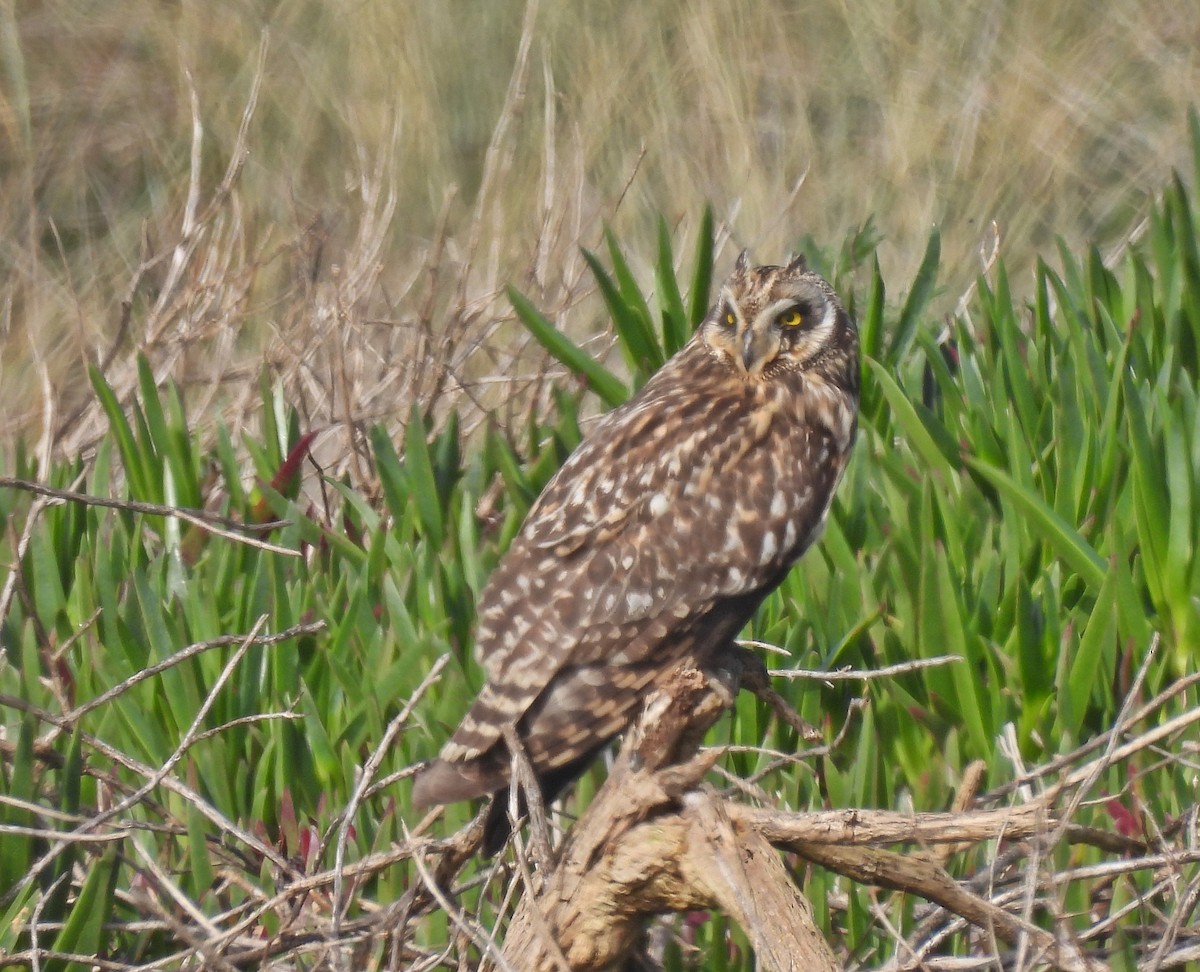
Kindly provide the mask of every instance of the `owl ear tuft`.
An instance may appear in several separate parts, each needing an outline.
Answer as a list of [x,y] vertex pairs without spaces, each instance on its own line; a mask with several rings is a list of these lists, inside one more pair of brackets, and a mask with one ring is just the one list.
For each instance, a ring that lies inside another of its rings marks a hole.
[[743,248],[738,257],[735,266],[735,272],[740,275],[747,273],[749,265],[748,250]]
[[795,273],[802,273],[808,270],[806,259],[804,255],[800,254],[793,259],[786,267],[787,271]]

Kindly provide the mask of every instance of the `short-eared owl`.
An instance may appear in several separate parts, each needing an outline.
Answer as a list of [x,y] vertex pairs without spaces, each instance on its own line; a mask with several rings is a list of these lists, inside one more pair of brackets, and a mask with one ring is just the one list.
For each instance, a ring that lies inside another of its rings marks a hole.
[[787,266],[749,267],[744,252],[696,334],[633,398],[600,420],[547,486],[481,595],[476,651],[488,681],[438,759],[417,777],[413,800],[424,807],[476,797],[508,786],[511,759],[502,733],[514,727],[550,800],[634,717],[645,694],[682,662],[702,665],[727,645],[820,533],[856,433],[860,369],[856,328],[830,285],[798,259]]

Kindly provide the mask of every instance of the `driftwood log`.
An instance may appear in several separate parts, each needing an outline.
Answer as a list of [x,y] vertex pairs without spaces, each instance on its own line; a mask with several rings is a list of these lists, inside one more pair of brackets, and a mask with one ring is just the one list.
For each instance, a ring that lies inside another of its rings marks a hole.
[[[967,890],[949,875],[933,848],[1034,836],[1055,828],[1044,801],[996,811],[914,815],[868,811],[797,813],[753,807],[723,796],[701,781],[720,753],[699,748],[705,731],[727,709],[740,683],[760,680],[736,658],[730,670],[710,674],[684,668],[653,698],[625,742],[609,778],[557,852],[528,871],[528,890],[508,929],[500,958],[488,957],[480,968],[588,972],[629,968],[648,919],[663,913],[715,909],[737,922],[755,949],[759,969],[816,972],[840,968],[833,951],[815,925],[811,909],[781,857],[782,850],[870,885],[914,892],[968,920],[996,940],[1019,945],[1044,965],[1071,970],[1099,969],[1072,945]],[[915,843],[923,849],[907,854],[884,850],[878,844]],[[545,849],[545,824],[533,821],[533,846]]]

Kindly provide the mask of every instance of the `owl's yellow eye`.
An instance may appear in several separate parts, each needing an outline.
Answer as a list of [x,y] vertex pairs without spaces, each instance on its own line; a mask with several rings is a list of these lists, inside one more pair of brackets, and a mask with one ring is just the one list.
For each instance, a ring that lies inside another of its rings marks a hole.
[[727,326],[732,327],[736,325],[736,316],[731,310],[727,310],[724,316],[724,322]]
[[798,308],[793,307],[780,315],[777,320],[780,325],[786,327],[794,327],[800,325],[803,320],[803,316]]

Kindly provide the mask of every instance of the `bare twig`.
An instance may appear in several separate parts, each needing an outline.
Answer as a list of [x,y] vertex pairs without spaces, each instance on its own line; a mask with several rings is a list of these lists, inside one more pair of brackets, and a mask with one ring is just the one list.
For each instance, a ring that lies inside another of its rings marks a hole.
[[[234,542],[293,557],[300,557],[299,551],[246,536],[245,532],[262,533],[287,525],[286,521],[273,521],[262,524],[248,524],[226,517],[204,511],[140,501],[112,499],[51,487],[41,483],[0,476],[0,488],[11,488],[67,502],[179,519],[208,532]],[[30,520],[34,518],[31,511]]]
[[[829,683],[848,680],[867,681],[895,676],[929,668],[938,667],[963,661],[962,656],[951,655],[912,660],[869,670],[854,670],[848,667],[827,671],[795,669],[773,669],[768,672],[773,678],[794,679],[809,679]],[[757,646],[762,646],[757,642],[745,642]]]
[[350,828],[364,794],[371,784],[384,756],[402,727],[406,724],[414,708],[431,685],[437,681],[450,658],[449,654],[443,654],[438,658],[399,712],[390,722],[381,740],[362,769],[354,792],[342,813],[336,840],[332,909],[333,919],[333,935],[339,935],[345,909],[344,892],[345,852]]
[[167,658],[141,669],[111,688],[85,703],[66,713],[61,718],[61,723],[70,728],[84,716],[123,694],[138,684],[178,665],[186,660],[211,650],[234,645],[262,646],[275,645],[301,636],[315,634],[325,630],[328,625],[323,621],[298,624],[273,634],[259,635],[227,635],[189,645]]

